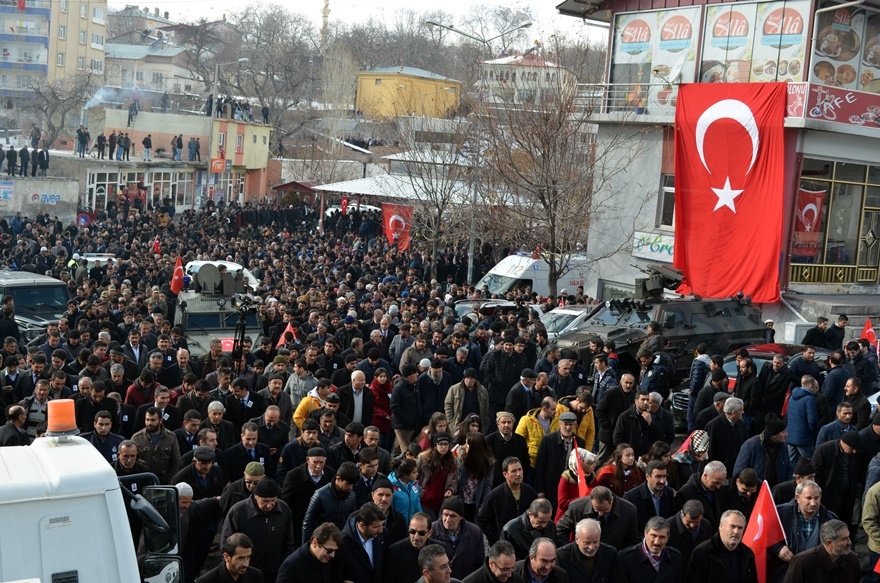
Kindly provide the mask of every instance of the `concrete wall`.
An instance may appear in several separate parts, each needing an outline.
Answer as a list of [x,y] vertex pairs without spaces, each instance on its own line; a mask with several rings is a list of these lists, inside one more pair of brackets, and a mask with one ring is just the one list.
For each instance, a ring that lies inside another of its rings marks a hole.
[[56,216],[65,224],[75,220],[78,206],[79,188],[77,181],[63,178],[38,178],[31,177],[8,180],[0,180],[0,216],[11,216],[19,212],[26,216],[34,219],[38,213],[47,213],[52,216]]
[[601,209],[591,222],[587,252],[593,260],[585,285],[585,294],[597,298],[599,279],[632,286],[641,273],[631,265],[645,265],[656,261],[633,257],[633,236],[635,231],[655,231],[663,145],[661,126],[605,123],[599,125],[597,137],[597,192],[595,196]]

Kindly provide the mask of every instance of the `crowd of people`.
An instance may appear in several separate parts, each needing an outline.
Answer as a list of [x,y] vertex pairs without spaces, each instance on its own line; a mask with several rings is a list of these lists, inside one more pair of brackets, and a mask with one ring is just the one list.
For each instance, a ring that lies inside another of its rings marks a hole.
[[[181,553],[186,581],[288,582],[313,577],[325,583],[450,583],[609,581],[624,583],[663,581],[758,583],[756,555],[741,541],[763,480],[770,486],[787,539],[770,548],[762,568],[771,583],[853,582],[863,575],[851,541],[862,524],[874,563],[880,555],[880,416],[864,410],[878,368],[866,346],[839,338],[824,376],[811,346],[790,363],[778,358],[758,370],[747,349],[737,355],[739,375],[729,383],[722,358],[699,347],[691,369],[689,433],[679,448],[667,402],[671,388],[661,327],[655,323],[637,354],[642,370],[624,370],[613,343],[594,338],[577,352],[554,346],[531,305],[558,301],[524,291],[511,294],[512,307],[456,315],[455,300],[479,298],[482,292],[463,282],[467,259],[457,248],[434,256],[388,246],[375,219],[356,214],[320,225],[310,209],[212,205],[157,226],[157,209],[127,214],[128,208],[99,215],[87,230],[43,216],[0,221],[0,250],[8,267],[48,273],[68,283],[72,295],[66,315],[28,343],[15,326],[13,298],[4,299],[0,381],[7,422],[0,430],[0,446],[27,445],[44,433],[49,399],[75,398],[78,427],[120,476],[149,471],[178,490],[183,533]],[[231,260],[248,267],[261,283],[254,296],[259,325],[232,354],[216,338],[203,355],[190,355],[184,330],[173,326],[176,298],[169,285],[178,255],[184,259]],[[81,259],[84,252],[111,252],[117,260],[87,267]],[[503,250],[484,245],[476,262],[487,266]],[[215,541],[223,553],[220,565],[205,564]],[[133,545],[138,546],[142,525],[129,515]],[[587,302],[580,294],[562,301]]]

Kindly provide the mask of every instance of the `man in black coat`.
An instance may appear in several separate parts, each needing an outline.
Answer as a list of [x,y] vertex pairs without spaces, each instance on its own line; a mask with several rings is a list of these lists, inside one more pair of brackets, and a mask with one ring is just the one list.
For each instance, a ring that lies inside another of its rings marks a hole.
[[578,448],[584,448],[585,444],[583,439],[575,433],[577,417],[573,412],[568,411],[559,415],[559,429],[543,437],[539,445],[535,463],[534,483],[536,492],[549,500],[555,509],[557,505],[559,479],[562,473],[568,466],[569,455],[576,442]]
[[701,502],[697,500],[688,500],[681,510],[668,520],[670,524],[670,534],[668,546],[678,549],[682,554],[684,565],[688,564],[694,548],[711,537],[712,533],[711,525],[703,516],[703,507]]
[[567,544],[573,537],[577,523],[586,518],[592,518],[602,524],[601,542],[618,549],[622,549],[639,541],[638,521],[636,509],[631,503],[617,496],[609,489],[603,486],[596,486],[588,496],[573,501],[566,512],[557,524],[557,545]]
[[514,351],[514,338],[507,336],[500,341],[500,346],[496,342],[496,349],[489,352],[485,355],[480,365],[480,372],[484,373],[483,383],[489,393],[489,400],[490,416],[494,416],[499,411],[504,410],[507,396],[509,391],[518,381],[522,372],[527,366],[526,357],[522,354]]
[[819,316],[817,319],[817,325],[806,332],[801,342],[802,345],[821,348],[825,348],[825,332],[828,326],[828,318]]
[[171,480],[172,484],[184,482],[190,485],[193,490],[193,500],[197,501],[205,498],[222,496],[225,484],[222,471],[219,466],[214,465],[215,457],[215,451],[207,446],[199,446],[193,452],[193,461],[189,466],[179,471]]
[[715,460],[706,465],[701,475],[692,475],[689,479],[678,491],[675,498],[675,508],[680,511],[688,500],[697,500],[703,505],[703,516],[709,521],[713,534],[717,529],[724,503],[722,489],[724,482],[727,478],[727,470],[722,462]]
[[709,453],[709,459],[722,462],[727,470],[727,478],[731,478],[739,451],[749,436],[747,427],[742,419],[744,414],[743,401],[735,396],[726,400],[723,409],[723,415],[715,418],[706,425],[705,431],[710,436]]
[[627,443],[633,448],[636,458],[640,457],[649,451],[654,442],[662,438],[661,429],[658,424],[654,422],[654,416],[650,411],[651,398],[649,393],[640,391],[636,396],[634,405],[619,416],[613,432],[612,440],[615,447],[622,443]]
[[513,414],[517,420],[522,417],[529,411],[535,408],[540,407],[542,396],[536,395],[532,389],[538,376],[535,371],[527,368],[521,372],[519,382],[515,383],[508,393],[506,399],[504,410]]
[[850,531],[841,520],[830,520],[821,526],[819,536],[821,542],[819,546],[799,554],[792,558],[784,583],[857,583],[861,578],[860,562],[858,556],[851,548]]
[[[570,580],[588,583],[610,583],[617,566],[617,549],[605,543],[600,542],[601,536],[601,526],[596,520],[587,519],[578,523],[575,534],[574,542],[561,546],[557,551],[558,564],[568,573]],[[587,566],[589,560],[592,560],[592,573]]]
[[[339,412],[350,420],[360,423],[365,426],[372,424],[374,404],[374,397],[371,390],[367,387],[365,374],[361,371],[354,371],[351,375],[351,383],[339,387],[338,394],[340,398],[340,405]],[[355,404],[356,400],[360,401],[360,414],[359,418],[355,418],[355,413],[356,409]]]
[[853,506],[856,499],[855,495],[860,478],[859,471],[865,471],[859,468],[857,453],[861,443],[861,436],[856,432],[846,432],[840,439],[820,444],[816,449],[812,459],[812,464],[816,472],[815,481],[821,489],[822,497],[822,503],[848,525],[852,522],[853,512]]
[[633,406],[635,399],[635,376],[625,373],[620,376],[620,385],[609,389],[603,394],[596,406],[596,420],[599,425],[597,437],[600,443],[599,449],[597,453],[597,467],[603,464],[610,456],[614,448],[613,441],[613,435],[618,418],[622,413]]
[[[361,507],[354,516],[350,518],[342,530],[343,540],[341,551],[341,558],[344,562],[344,580],[354,583],[383,583],[383,566],[387,548],[381,534],[385,521],[385,515],[380,508],[370,501]],[[369,544],[369,553],[366,545]]]
[[199,578],[196,583],[227,583],[232,580],[238,583],[263,583],[264,579],[259,569],[249,566],[253,551],[253,543],[245,533],[233,533],[223,543],[223,562]]
[[542,537],[537,539],[526,559],[518,561],[514,566],[513,573],[517,575],[524,581],[541,581],[545,583],[569,583],[569,578],[564,569],[555,563],[556,553],[556,548],[551,540]]
[[421,568],[418,562],[418,554],[426,545],[441,544],[430,537],[431,533],[431,519],[426,513],[418,512],[411,517],[409,523],[408,537],[402,540],[389,545],[389,556],[393,557],[393,561],[386,561],[385,581],[389,583],[414,583],[421,575]]
[[270,476],[274,475],[275,469],[268,446],[258,443],[258,428],[255,423],[246,422],[241,430],[241,441],[223,452],[221,464],[225,482],[232,482],[242,476],[245,468],[252,461],[256,461],[262,464],[266,469],[266,474]]
[[[310,501],[314,492],[326,485],[331,483],[335,475],[334,469],[326,467],[327,451],[320,447],[314,447],[309,450],[305,462],[287,473],[283,481],[281,498],[290,506],[292,512],[294,524],[302,524]],[[295,539],[297,546],[303,545],[301,529],[295,529]]]
[[343,571],[344,567],[343,561],[340,557],[343,542],[341,532],[334,524],[322,524],[316,528],[310,537],[309,541],[291,554],[282,564],[275,583],[299,583],[305,581],[316,583],[342,583],[344,579]]
[[289,441],[290,425],[281,420],[281,413],[280,408],[276,405],[269,405],[262,416],[250,419],[250,421],[258,426],[258,442],[268,446],[274,464],[277,466],[283,448]]
[[529,451],[525,438],[514,431],[517,421],[511,413],[502,411],[496,414],[496,425],[497,431],[493,432],[486,437],[486,442],[492,452],[495,461],[493,472],[493,487],[497,487],[506,481],[503,472],[503,461],[510,457],[515,457],[520,460],[525,474],[527,475],[531,472]]
[[19,405],[12,405],[7,408],[6,413],[7,422],[0,428],[0,447],[15,446],[24,446],[29,445],[30,439],[27,433],[24,429],[27,421],[27,413],[25,409]]
[[522,560],[528,557],[530,547],[536,538],[543,537],[556,540],[556,529],[552,519],[552,507],[547,499],[536,499],[529,506],[527,511],[505,524],[501,531],[500,540],[506,540],[513,545],[515,555],[518,560]]
[[489,550],[486,561],[483,566],[463,579],[461,583],[522,583],[522,579],[519,574],[513,572],[516,562],[513,546],[508,541],[497,541]]
[[763,402],[763,411],[772,412],[781,417],[786,394],[792,383],[791,372],[785,365],[785,358],[780,354],[774,356],[772,361],[764,363],[758,375],[759,384],[762,388],[761,394]]
[[486,497],[478,511],[476,522],[491,545],[498,540],[502,529],[510,521],[523,514],[533,501],[537,499],[537,492],[527,484],[523,483],[524,473],[522,464],[518,458],[512,456],[505,459],[502,463],[504,482],[492,489]]
[[265,413],[267,406],[266,399],[259,392],[248,390],[248,382],[243,378],[237,378],[231,384],[231,394],[226,401],[226,410],[224,418],[232,423],[233,427],[236,432],[240,432],[243,424],[252,419],[260,417]]
[[680,583],[684,575],[684,566],[681,554],[677,549],[668,546],[669,524],[665,519],[658,517],[653,517],[645,527],[643,541],[620,551],[618,557],[617,583]]
[[708,540],[698,545],[694,550],[687,568],[685,583],[703,583],[711,581],[730,581],[732,576],[737,583],[758,583],[758,579],[754,552],[741,542],[746,526],[746,517],[737,510],[728,510],[722,515],[718,532]]
[[669,518],[675,513],[674,506],[674,490],[666,485],[667,479],[667,468],[660,460],[653,460],[647,464],[645,472],[645,482],[625,493],[624,499],[630,502],[636,507],[638,519],[638,530],[643,530],[649,519],[655,516],[659,516],[663,518]]

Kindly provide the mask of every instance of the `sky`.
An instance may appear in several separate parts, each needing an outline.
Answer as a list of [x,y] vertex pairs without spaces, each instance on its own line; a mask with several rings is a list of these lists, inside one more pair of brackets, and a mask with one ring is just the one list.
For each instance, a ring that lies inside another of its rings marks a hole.
[[[457,16],[465,16],[475,0],[446,0],[441,3],[423,3],[410,0],[330,0],[330,19],[351,23],[366,20],[372,16],[390,21],[395,11],[409,9],[427,11],[439,8],[450,14]],[[182,21],[194,21],[201,17],[209,19],[220,19],[223,15],[248,4],[248,0],[156,0],[137,2],[115,2],[111,0],[107,2],[111,10],[118,10],[130,4],[149,8],[151,13],[157,6],[161,14],[168,10],[170,19]],[[591,38],[604,39],[606,33],[593,27],[587,27],[578,19],[559,15],[554,7],[560,1],[528,2],[535,17],[531,32],[537,41],[559,30],[570,36],[588,33]],[[297,0],[288,4],[289,10],[305,15],[314,21],[317,26],[320,22],[324,0]],[[524,1],[476,0],[477,3],[492,6],[502,6],[514,8],[518,5],[527,5]],[[457,23],[463,31],[467,31],[465,24]]]

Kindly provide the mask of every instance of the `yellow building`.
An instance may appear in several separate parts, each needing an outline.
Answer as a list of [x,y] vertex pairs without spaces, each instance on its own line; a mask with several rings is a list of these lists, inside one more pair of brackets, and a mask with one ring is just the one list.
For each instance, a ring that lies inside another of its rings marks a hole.
[[460,100],[461,82],[438,75],[422,69],[410,67],[391,67],[358,73],[356,107],[366,118],[383,118],[413,115],[436,118],[447,117],[458,109]]
[[103,80],[105,55],[107,0],[96,2],[84,0],[26,0],[26,5],[43,3],[51,9],[49,40],[48,79],[57,80],[70,75],[90,72],[96,75],[99,80]]

